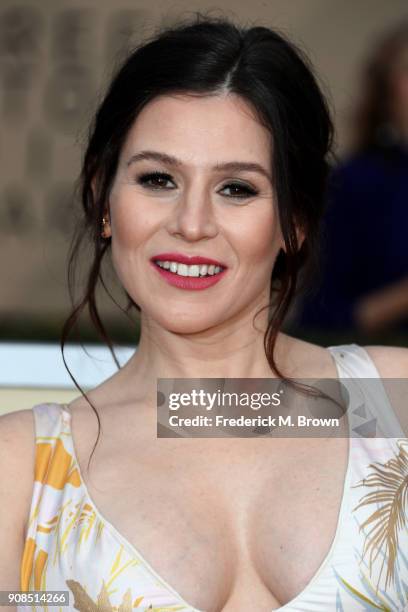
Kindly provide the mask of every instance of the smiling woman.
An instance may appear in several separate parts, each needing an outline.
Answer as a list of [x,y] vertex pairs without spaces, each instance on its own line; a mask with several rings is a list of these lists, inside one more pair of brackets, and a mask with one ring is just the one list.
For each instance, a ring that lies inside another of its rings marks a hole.
[[[159,96],[144,107],[128,133],[122,149],[109,197],[109,209],[105,213],[105,238],[116,237],[112,242],[112,255],[115,269],[125,290],[144,312],[148,312],[166,328],[178,333],[190,333],[221,324],[227,310],[232,317],[252,302],[255,295],[265,301],[274,260],[283,243],[280,232],[273,188],[266,169],[270,166],[270,134],[259,123],[238,95],[230,93],[195,97],[185,95]],[[222,297],[210,312],[203,309],[206,301],[214,298],[209,294],[192,295],[191,289],[206,289],[223,281]],[[188,290],[181,300],[180,292],[169,291],[166,308],[152,297],[166,291],[163,279],[173,286]],[[220,263],[200,270],[185,263],[193,257],[201,257],[204,266],[210,256]],[[153,275],[149,263],[152,259],[161,261],[166,270],[153,264]],[[163,246],[172,248],[175,255],[168,256],[161,254]],[[231,151],[240,151],[241,161],[231,159]],[[171,156],[162,150],[178,153]]]
[[[355,344],[323,348],[283,334],[281,328],[298,286],[299,270],[308,278],[319,262],[318,241],[332,142],[333,129],[328,108],[308,60],[294,44],[268,26],[244,27],[225,19],[198,17],[160,32],[134,50],[114,78],[96,114],[81,172],[83,214],[73,240],[70,279],[83,243],[94,246],[87,285],[62,331],[62,348],[77,319],[87,307],[105,342],[112,346],[99,315],[95,298],[103,258],[109,253],[129,306],[140,313],[141,335],[137,351],[117,373],[70,404],[44,403],[2,418],[0,538],[6,544],[0,553],[0,588],[69,590],[71,610],[140,610],[205,612],[286,611],[401,610],[408,604],[408,553],[406,543],[407,441],[380,378],[407,377],[407,350],[388,347],[363,348]],[[297,379],[352,381],[345,416],[335,434],[320,436],[266,436],[181,439],[157,436],[157,379],[233,379],[281,379],[297,397],[308,398],[317,389],[297,384]],[[85,466],[96,449],[92,479],[86,475]],[[98,446],[99,433],[90,405],[106,433]],[[36,456],[29,450],[34,427]]]

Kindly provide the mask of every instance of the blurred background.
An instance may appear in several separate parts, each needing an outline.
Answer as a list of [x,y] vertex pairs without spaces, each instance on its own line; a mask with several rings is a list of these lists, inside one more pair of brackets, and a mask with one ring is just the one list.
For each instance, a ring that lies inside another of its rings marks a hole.
[[[308,293],[297,297],[283,331],[325,346],[347,342],[408,346],[408,8],[406,0],[251,0],[224,0],[220,4],[196,0],[149,2],[145,0],[33,0],[24,2],[0,0],[0,262],[1,294],[0,306],[0,411],[32,406],[34,397],[68,398],[79,395],[67,373],[58,346],[62,324],[70,312],[66,273],[68,249],[78,208],[74,193],[89,122],[113,72],[130,49],[158,26],[167,25],[198,10],[235,18],[239,21],[279,28],[306,52],[314,64],[321,85],[331,105],[337,131],[335,162],[327,195],[327,209],[322,236],[320,276],[310,280]],[[109,352],[101,347],[89,321],[85,317],[73,340],[67,362],[79,383],[90,389],[117,369]],[[137,314],[131,322],[103,292],[99,297],[103,319],[124,360],[136,349],[139,332]],[[113,298],[123,301],[111,268],[105,272]],[[88,354],[75,343],[81,340],[93,349]]]

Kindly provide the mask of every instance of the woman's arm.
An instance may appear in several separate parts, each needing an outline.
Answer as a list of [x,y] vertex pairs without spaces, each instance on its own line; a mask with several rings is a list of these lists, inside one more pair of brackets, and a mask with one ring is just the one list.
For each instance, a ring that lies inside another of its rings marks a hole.
[[[32,410],[21,410],[12,413],[8,413],[0,417],[0,566],[0,590],[6,591],[13,590],[20,590],[20,569],[24,545],[24,527],[29,513],[34,479],[34,456],[35,452],[34,435],[34,424]],[[8,607],[3,609],[11,610],[15,607]]]

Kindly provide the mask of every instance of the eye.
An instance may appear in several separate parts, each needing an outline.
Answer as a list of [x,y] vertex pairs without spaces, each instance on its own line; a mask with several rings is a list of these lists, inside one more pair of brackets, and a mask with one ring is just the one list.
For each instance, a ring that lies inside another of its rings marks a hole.
[[[245,199],[249,197],[257,195],[258,191],[247,185],[235,182],[233,182],[224,186],[223,189],[229,189],[233,191],[233,193],[227,197],[233,198],[240,199]],[[237,190],[241,192],[241,195],[237,194]]]
[[169,189],[165,185],[167,181],[172,181],[172,178],[169,174],[160,172],[152,172],[148,173],[142,174],[137,177],[137,183],[152,189],[155,190],[161,190],[162,188]]
[[[175,189],[172,177],[169,174],[157,171],[146,173],[139,175],[136,179],[138,184],[150,189],[159,191],[160,190],[164,190]],[[259,193],[257,190],[247,185],[236,182],[231,182],[223,187],[222,192],[226,189],[230,190],[230,194],[227,194],[228,198],[243,200],[249,197],[253,197]],[[173,183],[173,187],[166,187],[166,183],[171,182]]]

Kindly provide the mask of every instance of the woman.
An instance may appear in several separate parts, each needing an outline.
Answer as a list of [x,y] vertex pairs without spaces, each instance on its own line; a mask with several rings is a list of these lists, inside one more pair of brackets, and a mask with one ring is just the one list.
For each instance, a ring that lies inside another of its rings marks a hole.
[[[325,219],[324,271],[317,291],[300,301],[296,322],[299,326],[331,331],[355,329],[361,339],[392,329],[404,333],[408,332],[408,244],[406,238],[408,222],[408,209],[406,204],[408,197],[408,20],[404,20],[383,34],[371,51],[362,71],[360,99],[352,116],[353,140],[348,156],[335,169],[331,177],[329,193],[330,206]],[[348,248],[343,250],[344,236],[348,236]],[[367,218],[370,218],[370,226],[367,232]]]
[[[69,590],[71,609],[198,611],[350,610],[359,591],[362,603],[387,597],[402,605],[400,586],[408,571],[400,565],[399,526],[389,531],[396,535],[389,562],[393,581],[386,594],[367,592],[354,551],[362,552],[363,536],[357,530],[366,513],[351,514],[358,478],[369,474],[368,459],[393,460],[400,451],[394,438],[348,440],[347,432],[326,438],[206,439],[156,438],[156,395],[158,378],[275,378],[402,377],[407,375],[408,351],[402,348],[349,346],[324,348],[287,336],[279,330],[295,291],[298,270],[314,260],[333,130],[327,107],[308,63],[297,48],[269,27],[242,28],[226,20],[201,18],[177,25],[144,43],[129,57],[113,81],[96,115],[82,169],[83,233],[91,238],[94,250],[86,293],[64,330],[63,340],[81,310],[88,306],[95,322],[100,325],[94,297],[103,254],[111,252],[114,268],[128,298],[141,314],[141,337],[136,354],[115,375],[70,405],[44,404],[2,418],[3,455],[1,536],[8,554],[1,556],[0,587],[27,590],[38,588]],[[103,434],[96,446],[93,470],[85,478],[86,464],[99,431],[90,404],[100,417]],[[188,268],[178,265],[191,257],[204,259]],[[35,468],[34,491],[27,456]],[[379,578],[379,568],[374,565],[370,580]],[[33,426],[36,437],[36,457],[32,452]],[[17,443],[28,452],[13,453]]]

